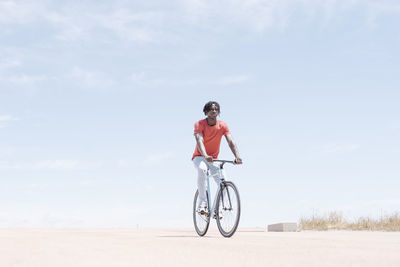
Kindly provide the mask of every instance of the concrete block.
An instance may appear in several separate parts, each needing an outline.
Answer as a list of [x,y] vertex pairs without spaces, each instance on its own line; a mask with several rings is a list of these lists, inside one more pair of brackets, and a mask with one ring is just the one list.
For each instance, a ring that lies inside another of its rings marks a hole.
[[268,232],[293,232],[297,231],[297,223],[276,223],[278,224],[274,224],[268,225]]

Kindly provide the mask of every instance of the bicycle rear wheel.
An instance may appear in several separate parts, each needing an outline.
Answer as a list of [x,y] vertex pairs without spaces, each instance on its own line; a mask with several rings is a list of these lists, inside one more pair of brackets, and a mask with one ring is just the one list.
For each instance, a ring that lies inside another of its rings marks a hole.
[[239,193],[235,185],[231,182],[224,182],[221,186],[217,197],[216,212],[216,219],[218,228],[221,234],[225,237],[231,237],[235,232],[238,226],[240,218],[240,214],[241,210]]
[[[198,189],[195,194],[193,206],[193,218],[195,229],[199,236],[204,236],[207,232],[209,227],[210,221],[210,212],[203,214],[199,213],[197,210],[200,204],[200,201],[198,196],[199,194]],[[210,207],[209,202],[208,195],[207,197],[207,204],[208,208]]]

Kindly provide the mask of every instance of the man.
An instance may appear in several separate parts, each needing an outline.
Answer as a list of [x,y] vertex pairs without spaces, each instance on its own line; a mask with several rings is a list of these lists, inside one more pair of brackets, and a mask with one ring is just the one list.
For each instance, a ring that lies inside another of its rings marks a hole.
[[[193,155],[192,160],[198,172],[198,187],[200,203],[199,211],[202,212],[206,211],[207,207],[207,200],[205,182],[207,175],[207,169],[210,169],[212,175],[218,171],[218,167],[212,164],[213,159],[217,159],[220,149],[220,143],[223,135],[224,135],[235,158],[236,164],[242,164],[242,160],[240,156],[236,145],[226,123],[217,119],[217,117],[220,113],[220,107],[218,103],[214,101],[207,102],[203,109],[204,114],[208,117],[195,123],[194,129],[194,133],[197,145]],[[219,177],[214,176],[215,183],[219,184]]]

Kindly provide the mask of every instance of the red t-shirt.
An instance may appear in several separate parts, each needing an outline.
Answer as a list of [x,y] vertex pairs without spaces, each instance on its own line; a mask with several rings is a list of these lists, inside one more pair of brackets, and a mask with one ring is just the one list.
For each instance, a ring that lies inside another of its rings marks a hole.
[[[219,153],[220,147],[221,138],[225,135],[230,134],[230,130],[225,122],[218,120],[214,126],[209,126],[206,119],[204,119],[195,123],[194,128],[194,133],[202,133],[203,137],[204,145],[208,156],[212,156],[215,160],[217,158]],[[197,144],[193,155],[192,160],[197,156],[202,156],[199,150]]]

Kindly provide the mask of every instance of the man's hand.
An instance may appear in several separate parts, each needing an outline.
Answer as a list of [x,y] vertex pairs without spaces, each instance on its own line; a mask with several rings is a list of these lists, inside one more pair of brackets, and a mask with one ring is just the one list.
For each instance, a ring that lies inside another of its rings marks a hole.
[[206,156],[204,157],[207,162],[213,162],[213,160],[212,156]]
[[240,158],[236,158],[235,160],[235,164],[242,164],[242,159]]

